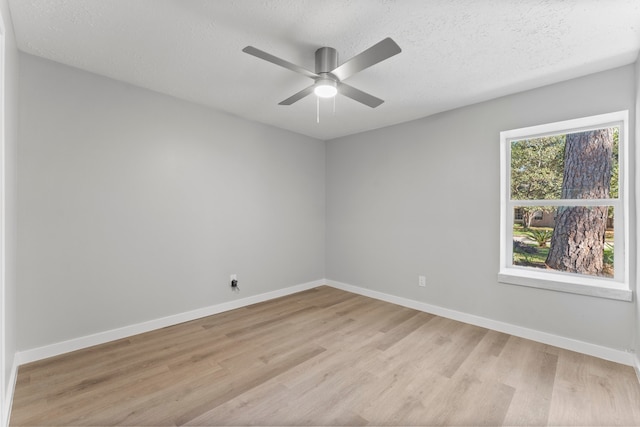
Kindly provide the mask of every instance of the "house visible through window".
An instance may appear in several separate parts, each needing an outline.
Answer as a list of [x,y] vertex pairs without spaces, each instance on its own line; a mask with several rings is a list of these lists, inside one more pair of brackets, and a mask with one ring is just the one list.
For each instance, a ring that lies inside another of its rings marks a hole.
[[626,143],[628,112],[624,111],[562,122],[501,132],[501,261],[499,278],[501,282],[628,300],[631,296],[628,283],[628,251]]

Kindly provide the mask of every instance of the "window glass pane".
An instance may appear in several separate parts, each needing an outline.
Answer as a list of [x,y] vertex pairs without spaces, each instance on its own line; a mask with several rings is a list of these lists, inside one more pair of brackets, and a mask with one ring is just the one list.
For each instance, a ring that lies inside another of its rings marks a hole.
[[[613,206],[573,206],[551,207],[535,206],[537,207],[517,207],[522,213],[522,221],[513,221],[513,265],[604,277],[614,277],[614,231],[613,226],[614,210]],[[542,213],[540,220],[535,220],[537,213]]]
[[543,137],[511,141],[511,168],[510,187],[512,200],[588,199],[618,198],[618,148],[619,128],[612,127]]
[[515,200],[528,200],[559,199],[561,194],[565,140],[565,135],[558,135],[549,137],[519,140],[511,142],[511,198]]

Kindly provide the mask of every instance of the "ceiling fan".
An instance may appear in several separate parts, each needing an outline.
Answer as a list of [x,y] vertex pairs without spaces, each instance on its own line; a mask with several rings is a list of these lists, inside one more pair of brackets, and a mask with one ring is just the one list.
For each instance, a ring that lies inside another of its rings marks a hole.
[[243,52],[283,67],[308,77],[314,80],[313,84],[279,103],[279,105],[290,105],[313,93],[319,97],[330,98],[339,93],[372,108],[376,107],[383,103],[383,100],[369,94],[342,82],[356,73],[385,60],[401,52],[401,48],[390,38],[386,38],[340,65],[338,65],[338,55],[336,49],[329,47],[321,47],[315,51],[315,72],[311,71],[265,52],[252,46],[244,47]]

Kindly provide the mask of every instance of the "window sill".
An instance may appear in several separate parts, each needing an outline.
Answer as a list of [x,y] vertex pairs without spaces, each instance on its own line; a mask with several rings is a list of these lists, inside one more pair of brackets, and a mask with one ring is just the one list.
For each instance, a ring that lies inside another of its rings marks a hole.
[[605,279],[588,277],[577,277],[574,275],[564,275],[560,273],[536,272],[529,271],[524,269],[511,268],[500,271],[498,275],[498,281],[502,283],[551,290],[555,291],[623,301],[632,301],[633,293],[623,284],[609,279]]

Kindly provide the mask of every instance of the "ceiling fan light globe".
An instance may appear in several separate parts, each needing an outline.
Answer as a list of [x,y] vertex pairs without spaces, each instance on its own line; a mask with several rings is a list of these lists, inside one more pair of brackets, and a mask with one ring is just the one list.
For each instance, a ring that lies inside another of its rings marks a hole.
[[319,97],[324,98],[331,98],[336,96],[337,94],[337,88],[334,86],[327,84],[319,84],[321,85],[316,85],[314,89],[314,93]]
[[314,87],[314,92],[318,97],[325,98],[330,98],[335,97],[338,91],[337,88],[337,82],[333,79],[324,75],[320,79],[316,80]]

